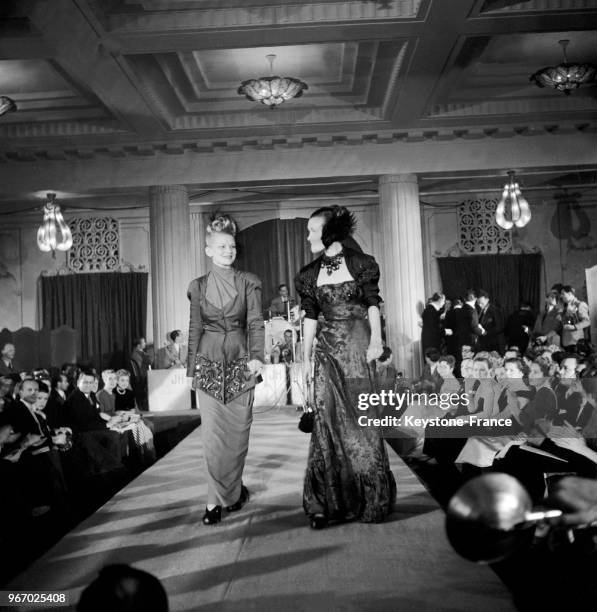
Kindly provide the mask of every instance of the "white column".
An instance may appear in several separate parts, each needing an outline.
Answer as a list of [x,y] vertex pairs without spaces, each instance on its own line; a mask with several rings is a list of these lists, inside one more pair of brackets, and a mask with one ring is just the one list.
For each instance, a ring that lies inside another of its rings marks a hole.
[[398,371],[404,372],[404,376],[411,378],[420,375],[422,357],[420,351],[421,329],[419,325],[419,312],[424,304],[424,276],[422,238],[417,177],[413,174],[381,176],[379,181],[380,219],[383,257],[380,263],[381,273],[382,296],[385,304],[386,339],[394,354],[394,364]]
[[186,186],[177,185],[151,187],[149,192],[150,206],[151,276],[153,307],[154,335],[154,347],[156,351],[166,343],[166,335],[174,329],[188,330],[189,314],[189,305],[186,293],[192,277],[189,203]]
[[191,267],[193,279],[204,275],[208,272],[208,259],[205,250],[205,228],[207,224],[207,217],[208,213],[200,212],[192,212],[190,218],[190,237],[192,249]]

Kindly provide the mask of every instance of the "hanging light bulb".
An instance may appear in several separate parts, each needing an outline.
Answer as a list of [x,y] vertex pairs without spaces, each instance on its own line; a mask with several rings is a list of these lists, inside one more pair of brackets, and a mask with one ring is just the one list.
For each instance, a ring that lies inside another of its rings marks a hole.
[[509,170],[508,175],[509,179],[505,186],[500,200],[496,208],[496,223],[505,230],[509,230],[514,226],[521,228],[525,226],[531,219],[531,214],[530,207],[526,199],[523,197],[518,184],[514,179],[515,173]]
[[68,251],[73,245],[72,234],[70,229],[65,222],[59,206],[54,203],[56,193],[47,193],[47,201],[44,207],[44,217],[42,225],[38,228],[37,241],[39,249],[44,252],[48,252],[52,251],[52,256],[55,257],[55,250]]

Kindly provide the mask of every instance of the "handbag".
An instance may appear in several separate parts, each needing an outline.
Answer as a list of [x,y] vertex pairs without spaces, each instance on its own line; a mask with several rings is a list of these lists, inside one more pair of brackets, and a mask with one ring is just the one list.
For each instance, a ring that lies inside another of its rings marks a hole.
[[298,429],[304,433],[312,433],[314,425],[314,419],[315,411],[309,408],[303,412],[299,421],[298,425]]

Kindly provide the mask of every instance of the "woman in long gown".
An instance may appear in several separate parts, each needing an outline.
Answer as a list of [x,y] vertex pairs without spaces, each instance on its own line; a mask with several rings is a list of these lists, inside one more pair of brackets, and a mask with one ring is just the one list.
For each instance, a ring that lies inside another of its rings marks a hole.
[[[312,357],[314,362],[314,421],[303,493],[303,506],[313,529],[324,528],[329,521],[359,520],[363,522],[382,522],[392,510],[396,489],[383,440],[378,429],[359,425],[358,418],[363,415],[376,416],[358,409],[359,394],[375,392],[375,360],[382,355],[382,346],[379,307],[379,269],[373,257],[342,246],[342,242],[354,229],[354,217],[344,207],[321,208],[313,213],[308,223],[308,238],[313,254],[325,250],[322,255],[302,269],[294,281],[305,313],[303,353],[303,373],[305,388],[310,384],[310,365]],[[325,319],[317,331],[319,314]],[[312,356],[313,340],[317,334],[317,342]]]
[[187,375],[194,379],[193,386],[198,392],[198,403],[201,411],[203,442],[208,490],[206,511],[202,520],[205,525],[220,523],[223,508],[230,512],[238,510],[248,501],[249,492],[242,482],[242,475],[249,442],[255,379],[263,365],[265,336],[261,300],[261,282],[255,275],[235,270],[233,264],[236,258],[236,225],[230,217],[221,215],[212,220],[207,227],[206,253],[212,260],[211,270],[205,275],[191,282],[188,292],[190,303],[190,318]]

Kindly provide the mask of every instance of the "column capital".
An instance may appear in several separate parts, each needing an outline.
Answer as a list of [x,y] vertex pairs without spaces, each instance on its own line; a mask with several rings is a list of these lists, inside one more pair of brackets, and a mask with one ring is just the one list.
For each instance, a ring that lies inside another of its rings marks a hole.
[[379,180],[380,185],[384,184],[395,183],[407,183],[418,184],[418,179],[417,175],[412,173],[406,174],[400,174],[384,175],[380,175]]
[[188,195],[187,187],[184,185],[157,185],[149,187],[149,192],[150,196],[157,196],[171,194],[176,193],[181,194]]

